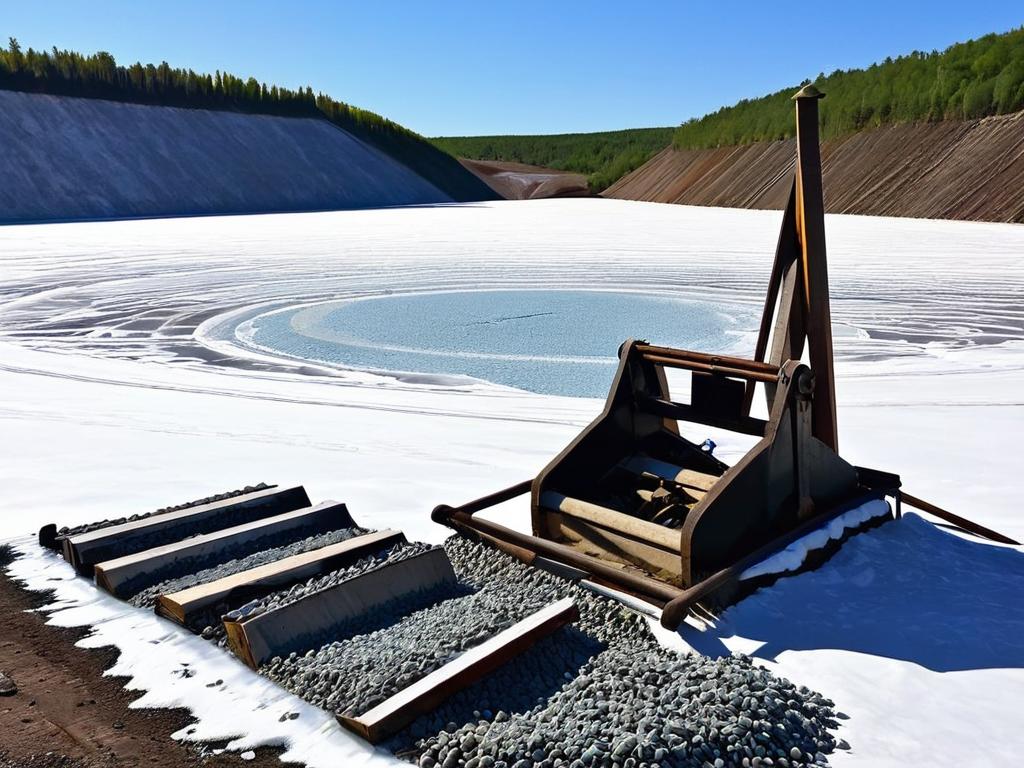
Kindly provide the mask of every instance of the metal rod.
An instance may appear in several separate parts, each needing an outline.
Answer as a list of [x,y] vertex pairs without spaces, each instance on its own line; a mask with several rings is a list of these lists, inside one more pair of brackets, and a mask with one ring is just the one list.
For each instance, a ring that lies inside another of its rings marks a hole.
[[953,513],[949,512],[930,503],[905,492],[901,491],[902,501],[911,506],[953,524],[963,530],[987,539],[1001,543],[1020,546],[1020,542]]
[[756,370],[748,370],[744,369],[664,356],[657,354],[644,353],[644,360],[666,366],[721,375],[726,376],[770,383],[778,383],[778,369],[774,368],[774,372],[764,372]]
[[[786,312],[787,308],[779,304],[779,296],[785,271],[794,258],[796,181],[794,176],[778,239],[755,348],[754,362],[766,362],[768,344],[777,310],[781,314]],[[744,396],[743,413],[749,416],[754,396],[755,383],[749,380]],[[781,327],[781,322],[775,322],[775,328]]]
[[779,368],[764,362],[744,358],[711,354],[654,345],[640,343],[635,346],[638,351],[646,356],[651,354],[673,359],[716,365],[722,365],[738,369],[778,374]]
[[435,521],[449,526],[466,528],[575,567],[587,572],[609,583],[622,586],[627,590],[655,598],[662,602],[669,602],[683,593],[681,589],[647,577],[631,573],[620,567],[613,566],[561,544],[534,536],[522,533],[490,521],[475,518],[466,509],[479,506],[480,499],[461,508],[454,508],[443,505],[436,508],[431,516]]

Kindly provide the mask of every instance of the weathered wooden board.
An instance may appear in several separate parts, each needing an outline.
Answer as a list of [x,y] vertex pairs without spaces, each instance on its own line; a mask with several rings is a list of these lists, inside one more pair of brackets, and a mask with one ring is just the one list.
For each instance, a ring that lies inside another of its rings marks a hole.
[[681,546],[682,532],[595,504],[549,491],[543,494],[540,500],[542,506],[632,538],[649,543],[661,548],[678,553]]
[[649,473],[699,491],[708,491],[720,478],[713,475],[682,468],[660,460],[644,456],[634,455],[622,463],[622,467],[636,474]]
[[[316,506],[303,508],[175,542],[96,564],[94,570],[96,585],[116,596],[125,597],[123,587],[133,580],[138,590],[140,583],[144,589],[164,579],[160,574],[184,558],[209,557],[245,542],[307,528],[311,535],[341,528],[353,527],[354,523],[344,503],[325,502]],[[145,574],[151,574],[153,578],[145,579]]]
[[302,638],[316,635],[354,619],[395,599],[443,585],[456,583],[456,576],[445,551],[437,548],[406,559],[387,564],[281,607],[240,621],[224,621],[230,647],[238,657],[254,669],[272,657],[298,649],[296,645]]
[[339,721],[346,727],[372,743],[377,743],[400,730],[422,714],[430,712],[455,693],[470,686],[531,647],[539,640],[579,617],[578,609],[572,598],[565,598],[533,614],[477,646],[466,651],[448,663],[359,716],[338,716]]
[[159,596],[156,605],[157,612],[179,623],[187,625],[192,615],[213,606],[248,600],[278,588],[283,588],[323,573],[347,566],[362,558],[405,541],[404,534],[396,530],[385,530],[356,537],[321,548],[289,557],[184,590]]
[[212,532],[239,523],[238,516],[248,521],[260,519],[310,506],[310,501],[302,486],[283,489],[272,488],[162,514],[69,537],[63,540],[63,556],[81,573],[91,575],[93,566],[97,563],[179,540],[187,536]]
[[638,566],[648,574],[677,586],[681,583],[681,553],[679,549],[672,551],[620,534],[587,521],[552,511],[548,516],[550,528],[554,533],[579,552],[607,561]]

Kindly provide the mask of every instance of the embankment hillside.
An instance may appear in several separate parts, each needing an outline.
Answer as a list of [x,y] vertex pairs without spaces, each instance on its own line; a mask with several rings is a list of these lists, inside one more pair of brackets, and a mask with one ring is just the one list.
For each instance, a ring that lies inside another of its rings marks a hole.
[[324,119],[148,105],[84,98],[0,90],[0,221],[7,222],[334,209],[451,202],[451,197],[392,157]]
[[473,173],[499,195],[508,200],[520,200],[559,197],[575,197],[591,195],[586,175],[575,173],[514,162],[461,159],[462,165]]
[[[889,125],[828,140],[822,146],[825,201],[828,212],[1024,223],[1024,111],[982,119]],[[604,191],[605,197],[682,204],[730,207],[782,209],[788,196],[795,151],[794,138],[707,149],[667,148]]]

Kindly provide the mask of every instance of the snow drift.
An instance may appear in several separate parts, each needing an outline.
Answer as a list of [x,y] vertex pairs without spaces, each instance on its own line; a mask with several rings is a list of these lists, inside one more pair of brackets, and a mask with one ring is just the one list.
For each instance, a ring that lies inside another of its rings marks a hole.
[[325,120],[155,106],[0,90],[0,222],[10,222],[359,208],[452,202],[445,193],[394,159]]

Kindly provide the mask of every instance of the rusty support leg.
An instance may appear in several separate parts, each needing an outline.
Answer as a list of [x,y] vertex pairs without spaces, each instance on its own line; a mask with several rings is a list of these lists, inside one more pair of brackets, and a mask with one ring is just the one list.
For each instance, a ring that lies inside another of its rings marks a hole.
[[901,491],[901,501],[913,507],[946,521],[963,530],[989,540],[1005,544],[1020,545],[1018,541],[972,521],[938,507],[931,503]]
[[824,215],[818,120],[818,100],[824,96],[813,86],[808,85],[795,95],[797,128],[797,227],[801,243],[809,359],[810,365],[816,376],[816,393],[813,403],[813,434],[834,451],[838,450],[829,289],[825,244]]
[[[795,178],[783,217],[764,305],[753,360],[760,362],[765,362],[768,349],[769,336],[772,332],[773,321],[776,317],[776,307],[786,268],[795,260],[799,250],[795,226]],[[749,415],[756,385],[754,381],[748,381],[744,397],[744,413]],[[780,303],[776,323],[776,330],[784,312]]]

